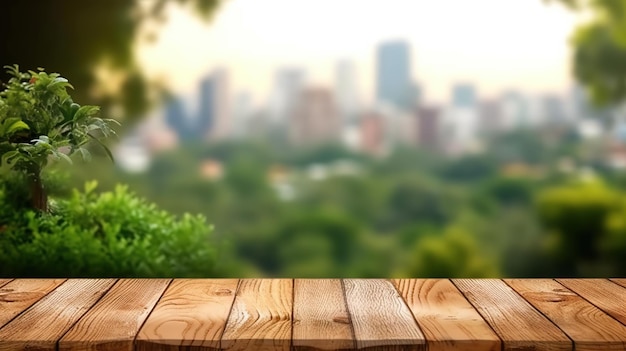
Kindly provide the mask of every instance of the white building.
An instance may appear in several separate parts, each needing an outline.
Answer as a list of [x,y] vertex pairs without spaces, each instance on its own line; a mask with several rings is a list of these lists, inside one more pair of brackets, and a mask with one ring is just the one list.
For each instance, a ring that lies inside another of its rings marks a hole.
[[283,127],[287,125],[289,117],[306,83],[306,75],[303,70],[295,68],[282,68],[276,72],[273,90],[270,97],[269,106],[269,115],[270,123]]
[[232,136],[232,116],[230,104],[229,77],[228,70],[221,68],[214,70],[212,75],[213,85],[212,105],[213,113],[212,124],[209,129],[209,138],[212,140],[221,140],[229,138]]
[[337,63],[335,74],[335,91],[338,107],[338,111],[342,120],[343,125],[347,126],[352,124],[357,116],[359,108],[359,103],[355,67],[352,61],[344,60]]

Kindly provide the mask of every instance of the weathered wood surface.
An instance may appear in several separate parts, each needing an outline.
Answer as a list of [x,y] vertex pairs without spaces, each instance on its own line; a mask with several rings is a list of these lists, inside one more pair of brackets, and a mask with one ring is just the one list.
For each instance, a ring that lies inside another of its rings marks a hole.
[[282,350],[289,351],[291,344],[292,323],[293,279],[243,279],[239,285],[233,306],[221,342],[221,348],[225,350]]
[[0,350],[56,350],[57,342],[104,294],[115,283],[115,279],[77,279],[66,281],[18,316],[0,329]]
[[626,279],[394,279],[118,279],[0,279],[0,350],[322,350],[421,350],[436,351],[469,350],[475,351],[520,350],[626,350]]
[[515,279],[504,281],[520,294],[537,309],[554,323],[574,341],[576,350],[581,351],[624,350],[626,346],[626,327],[590,303],[555,281],[550,279],[526,280]]
[[169,283],[169,280],[163,279],[148,280],[144,279],[120,279],[98,303],[93,306],[63,337],[59,342],[59,350],[85,350],[92,349],[102,351],[133,350],[134,339],[139,329]]
[[136,343],[138,350],[157,350],[162,351],[177,350],[182,347],[195,347],[207,350],[216,350],[220,348],[220,341],[231,309],[238,283],[238,279],[176,279],[171,284],[145,323],[137,336]]
[[409,350],[425,350],[425,340],[405,302],[390,282],[383,280],[368,280],[346,279],[344,283],[347,304],[354,331],[357,348],[362,349],[378,347],[385,349],[399,348]]
[[2,327],[19,314],[32,305],[58,286],[66,280],[62,279],[21,279],[10,282],[0,288],[0,327]]
[[348,313],[341,281],[337,279],[296,279],[294,283],[294,295],[293,338],[293,346],[295,350],[306,350],[310,349],[327,350],[348,350],[354,348],[354,340],[350,323],[350,317]]
[[398,279],[393,281],[410,309],[428,341],[428,351],[472,350],[477,351],[496,351],[501,349],[500,340],[489,326],[455,286],[449,280],[439,279]]
[[493,279],[476,280],[466,279],[453,279],[455,284],[489,324],[503,341],[504,350],[573,350],[572,341],[555,325],[538,311],[529,303],[501,280]]

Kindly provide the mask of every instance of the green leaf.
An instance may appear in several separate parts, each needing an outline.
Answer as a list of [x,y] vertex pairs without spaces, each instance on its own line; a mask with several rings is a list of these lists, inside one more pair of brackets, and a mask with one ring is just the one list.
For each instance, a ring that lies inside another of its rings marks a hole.
[[88,117],[94,116],[94,115],[98,113],[100,109],[98,106],[86,105],[81,107],[80,107],[74,115],[73,118],[74,122],[78,122]]
[[94,180],[86,182],[84,188],[85,194],[88,194],[92,192],[97,188],[98,184],[97,180]]
[[73,164],[73,163],[70,157],[67,155],[61,152],[60,152],[57,154],[71,165]]
[[6,134],[10,135],[11,134],[17,131],[22,130],[28,130],[30,129],[28,125],[24,122],[20,120],[21,121],[17,121],[10,125],[6,131]]
[[81,155],[84,161],[89,162],[91,161],[92,157],[90,152],[86,149],[82,147],[77,150],[81,153]]
[[1,162],[2,164],[6,164],[10,163],[10,160],[14,159],[14,158],[22,156],[18,150],[14,150],[5,153],[2,155]]
[[34,142],[36,146],[37,145],[42,143],[46,144],[49,144],[50,142],[49,137],[45,135],[41,135],[39,138],[31,140],[31,142]]
[[102,120],[108,123],[113,123],[119,126],[121,126],[121,123],[114,119],[104,119]]
[[112,162],[115,162],[114,158],[111,152],[108,147],[97,138],[90,134],[87,134],[91,139],[96,141],[104,150],[107,154],[109,158],[110,158]]

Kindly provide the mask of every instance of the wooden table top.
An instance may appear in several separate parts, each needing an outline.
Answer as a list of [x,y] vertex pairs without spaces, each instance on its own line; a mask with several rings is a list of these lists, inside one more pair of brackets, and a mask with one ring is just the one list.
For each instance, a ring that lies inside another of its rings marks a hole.
[[357,349],[380,350],[575,350],[626,350],[626,279],[328,279],[0,279],[0,350],[291,350],[340,350]]

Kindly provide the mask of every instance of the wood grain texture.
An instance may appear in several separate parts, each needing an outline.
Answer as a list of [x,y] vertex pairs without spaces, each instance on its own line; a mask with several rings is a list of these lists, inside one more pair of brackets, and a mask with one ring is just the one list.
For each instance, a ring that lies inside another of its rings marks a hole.
[[609,280],[613,281],[615,283],[624,287],[626,287],[626,278],[614,278]]
[[501,280],[497,279],[452,279],[454,283],[464,295],[496,332],[503,342],[504,350],[572,350],[572,342],[560,329],[542,315],[531,305]]
[[242,279],[221,342],[221,347],[226,350],[290,350],[292,329],[291,322],[293,291],[293,279]]
[[167,289],[137,335],[136,342],[137,350],[166,351],[183,349],[187,350],[217,350],[232,306],[238,283],[238,279],[175,279]]
[[384,350],[426,350],[425,338],[416,323],[408,307],[391,282],[379,279],[344,279],[344,284],[347,306],[353,326],[357,349]]
[[605,279],[557,279],[557,281],[566,287],[584,298],[614,318],[618,320],[626,326],[626,288]]
[[11,281],[13,280],[11,279],[0,279],[0,287],[1,287],[5,285]]
[[57,342],[66,331],[83,316],[86,311],[97,302],[108,289],[115,283],[116,279],[72,279],[66,281],[59,286],[9,323],[0,330],[0,350],[18,350],[22,349],[35,350],[55,350]]
[[82,350],[113,351],[122,350],[132,351],[135,337],[141,326],[169,283],[170,279],[120,279],[97,304],[92,307],[63,337],[59,342],[59,350],[67,351]]
[[17,316],[42,298],[65,281],[65,279],[19,279],[11,282],[0,288],[0,327],[4,326]]
[[464,350],[481,351],[499,351],[501,347],[500,339],[474,308],[448,279],[395,279],[391,281],[396,287],[412,312],[427,341],[428,351],[460,351]]
[[354,341],[349,317],[346,306],[342,285],[340,279],[294,279],[294,297],[293,336],[293,350],[341,350],[354,349]]
[[552,279],[505,279],[506,283],[519,293],[529,302],[552,321],[574,341],[575,349],[579,351],[626,350],[626,327],[590,303]]

